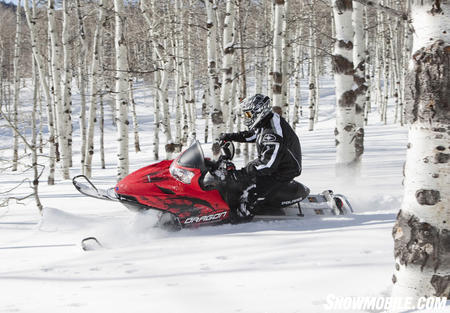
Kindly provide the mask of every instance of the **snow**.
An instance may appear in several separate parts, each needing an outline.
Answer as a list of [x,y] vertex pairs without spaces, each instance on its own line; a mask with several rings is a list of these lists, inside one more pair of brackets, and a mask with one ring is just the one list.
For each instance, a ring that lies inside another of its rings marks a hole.
[[[150,227],[154,217],[150,214],[140,215],[130,212],[120,204],[83,197],[74,189],[70,181],[58,181],[56,186],[40,185],[41,199],[45,207],[41,218],[31,199],[0,209],[0,287],[1,291],[0,312],[30,312],[37,313],[60,312],[165,312],[256,312],[324,312],[327,296],[386,296],[390,294],[393,269],[393,243],[391,231],[402,197],[402,168],[405,157],[408,130],[392,123],[386,126],[379,124],[377,112],[373,112],[366,130],[366,148],[359,178],[347,182],[335,176],[334,119],[335,99],[332,79],[321,79],[320,117],[315,132],[307,132],[307,116],[303,117],[297,131],[301,139],[303,154],[303,174],[299,179],[315,192],[330,189],[348,196],[355,210],[355,215],[343,217],[215,226],[170,233]],[[130,149],[131,171],[152,162],[152,103],[146,87],[139,83],[135,92],[141,129],[141,154]],[[93,180],[101,187],[110,187],[115,182],[116,166],[115,131],[110,122],[111,111],[107,109],[107,170],[100,169],[99,153],[94,154]],[[1,173],[0,192],[8,190],[31,173]],[[97,235],[106,248],[101,250],[85,252],[80,247],[81,238]],[[10,141],[10,131],[0,127],[0,147],[7,147]],[[79,174],[79,153],[75,153],[73,175]],[[74,148],[79,149],[78,126],[75,125]],[[26,186],[14,191],[14,195],[21,196],[29,192]],[[307,100],[307,81],[302,81],[302,97]],[[27,104],[31,91],[25,87],[22,98]],[[10,157],[7,151],[0,150],[1,159]],[[243,158],[237,158],[236,163],[242,166]],[[76,95],[74,110],[79,100]]]
[[447,4],[442,6],[442,13],[433,15],[429,13],[431,6],[427,5],[422,6],[417,4],[415,4],[412,9],[412,22],[414,30],[413,37],[413,47],[412,52],[413,54],[418,50],[431,44],[437,40],[440,39],[446,43],[450,43],[450,25],[448,16],[450,15],[450,8]]

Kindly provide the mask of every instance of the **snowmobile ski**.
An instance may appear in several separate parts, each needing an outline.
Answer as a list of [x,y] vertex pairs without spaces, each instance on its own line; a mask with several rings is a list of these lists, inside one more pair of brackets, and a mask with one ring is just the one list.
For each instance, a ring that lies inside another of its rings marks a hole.
[[96,237],[86,237],[88,238],[84,238],[81,242],[81,246],[84,251],[90,251],[104,249],[104,247]]
[[105,189],[98,189],[86,176],[82,175],[74,176],[72,180],[74,186],[78,191],[84,195],[98,199],[105,200],[115,201],[119,201],[118,197],[113,188]]

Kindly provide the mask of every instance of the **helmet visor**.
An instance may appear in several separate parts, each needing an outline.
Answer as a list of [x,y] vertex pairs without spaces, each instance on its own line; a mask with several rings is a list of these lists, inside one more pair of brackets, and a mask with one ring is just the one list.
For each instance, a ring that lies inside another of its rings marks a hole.
[[252,119],[253,115],[254,114],[250,111],[244,111],[244,116],[249,119]]

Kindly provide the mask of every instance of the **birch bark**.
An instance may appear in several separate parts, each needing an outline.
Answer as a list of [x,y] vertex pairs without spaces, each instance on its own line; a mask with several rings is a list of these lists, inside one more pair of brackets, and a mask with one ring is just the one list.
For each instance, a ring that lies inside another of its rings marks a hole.
[[[223,27],[223,47],[222,72],[222,82],[220,98],[220,107],[213,108],[213,116],[222,114],[222,123],[215,124],[216,134],[223,132],[230,114],[230,96],[232,87],[232,83],[234,47],[234,41],[233,30],[235,10],[233,0],[227,0],[225,17]],[[214,124],[215,119],[213,117],[213,125]],[[219,123],[220,119],[217,120]]]
[[211,120],[213,125],[212,133],[213,131],[212,137],[216,139],[219,134],[221,128],[223,124],[223,113],[220,107],[220,104],[217,98],[216,91],[217,86],[218,82],[218,76],[216,66],[217,62],[216,61],[216,39],[217,37],[215,20],[213,8],[213,4],[212,0],[205,1],[207,17],[207,21],[206,28],[208,29],[207,40],[207,49],[208,69],[208,73],[209,101],[209,105],[211,108]]
[[273,60],[272,79],[273,101],[273,106],[277,106],[282,107],[282,86],[284,77],[282,71],[282,57],[283,59],[282,51],[283,41],[282,43],[283,33],[282,25],[283,23],[283,7],[285,3],[285,0],[274,0],[274,9],[273,32]]
[[364,107],[366,99],[366,92],[368,88],[366,84],[365,75],[365,46],[363,12],[363,5],[355,1],[354,0],[353,5],[352,21],[354,32],[353,60],[354,70],[354,83],[356,84],[355,95],[355,124],[356,128],[355,135],[356,162],[360,164],[362,155],[364,151]]
[[[21,2],[22,1],[18,0],[16,10],[16,30],[14,48],[13,69],[14,91],[13,117],[13,124],[16,129],[19,129],[18,121],[19,109],[20,78],[20,66],[19,62],[20,58],[21,42]],[[17,171],[18,165],[19,136],[17,132],[13,132],[13,150],[12,171]]]
[[62,34],[63,56],[63,72],[64,70],[63,79],[62,104],[63,108],[63,126],[66,131],[67,135],[67,156],[70,168],[72,165],[72,134],[71,111],[72,103],[71,98],[72,90],[71,92],[72,80],[72,68],[71,64],[72,50],[72,46],[70,43],[70,6],[67,0],[63,0],[62,7],[63,5],[63,25]]
[[98,18],[94,34],[93,45],[92,44],[93,50],[91,65],[90,91],[91,92],[88,123],[87,127],[86,142],[86,146],[84,168],[84,175],[90,178],[92,174],[92,159],[94,152],[94,130],[96,120],[97,104],[98,82],[100,80],[99,65],[99,61],[102,50],[100,43],[103,31],[103,25],[105,21],[104,0],[99,1]]
[[412,305],[420,297],[450,297],[450,190],[449,186],[450,174],[450,101],[450,35],[447,30],[450,20],[450,2],[434,0],[420,1],[413,1],[412,10],[413,25],[416,32],[411,63],[406,79],[405,102],[405,117],[409,130],[409,140],[405,170],[403,202],[393,230],[395,262],[395,269],[393,277],[393,297],[412,297]]
[[352,4],[352,0],[342,0],[344,1],[333,0],[333,8],[337,40],[335,44],[334,53],[332,57],[334,76],[336,87],[336,99],[337,103],[336,112],[336,126],[335,130],[336,152],[336,164],[338,169],[341,168],[349,169],[355,161],[356,155],[354,140],[355,130],[355,94],[352,88],[353,84],[353,58],[352,53],[353,49]]
[[58,146],[60,151],[60,155],[62,163],[61,165],[62,169],[63,179],[70,179],[69,166],[70,165],[68,135],[68,130],[65,128],[66,124],[64,121],[64,109],[62,101],[61,78],[61,70],[62,66],[61,57],[60,44],[57,37],[55,10],[55,4],[54,0],[48,0],[48,23],[51,46],[51,67],[53,82],[53,87],[52,91],[54,100],[55,101],[54,105],[56,109],[56,117],[58,133]]
[[56,154],[54,142],[55,142],[55,134],[54,119],[51,99],[50,92],[48,86],[47,75],[44,64],[42,56],[38,49],[35,26],[36,20],[36,1],[32,0],[32,6],[33,10],[31,14],[29,7],[29,1],[24,1],[24,8],[26,16],[28,26],[30,30],[31,43],[33,56],[38,68],[40,84],[44,93],[47,105],[47,116],[49,132],[49,142],[50,146],[49,157],[49,175],[47,180],[49,185],[54,185],[55,181],[54,177],[55,169]]
[[116,117],[118,129],[118,155],[117,178],[122,179],[128,174],[129,170],[128,143],[128,127],[129,123],[128,116],[128,98],[127,93],[128,83],[127,85],[128,76],[127,51],[124,30],[123,1],[121,0],[114,0],[115,22],[115,33],[114,37],[115,49],[116,71],[115,75],[116,83],[115,91],[116,93]]

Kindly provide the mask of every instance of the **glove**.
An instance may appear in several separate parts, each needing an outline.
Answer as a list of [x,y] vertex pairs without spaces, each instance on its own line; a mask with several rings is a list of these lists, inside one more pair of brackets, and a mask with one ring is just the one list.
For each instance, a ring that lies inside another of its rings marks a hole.
[[248,180],[248,178],[244,167],[243,169],[237,170],[232,170],[228,172],[229,174],[230,179],[234,182],[238,183],[242,183]]
[[232,137],[230,133],[221,133],[218,138],[219,142],[222,144],[223,142],[232,141]]

